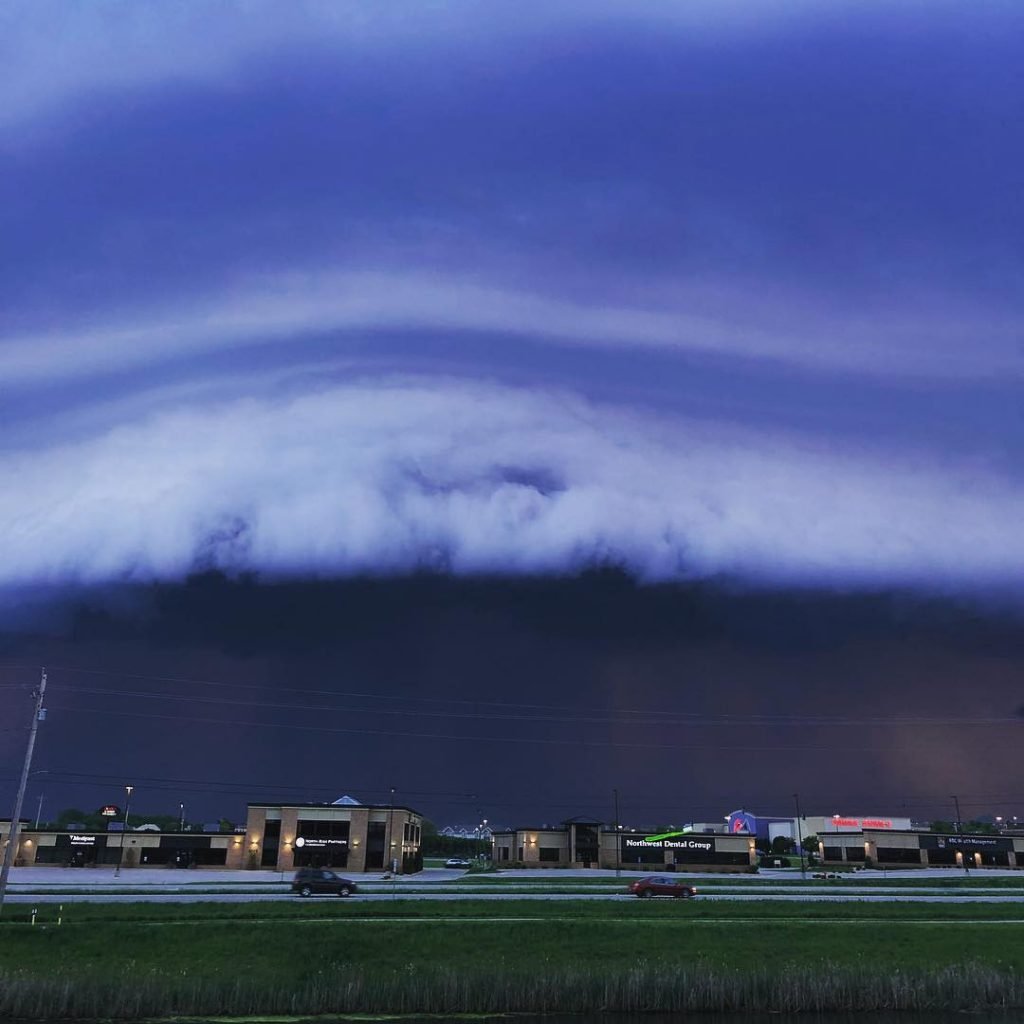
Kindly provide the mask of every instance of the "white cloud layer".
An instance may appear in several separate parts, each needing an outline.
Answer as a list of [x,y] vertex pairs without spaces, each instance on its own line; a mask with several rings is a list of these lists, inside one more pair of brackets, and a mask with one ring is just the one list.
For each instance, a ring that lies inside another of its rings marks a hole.
[[936,465],[873,461],[855,453],[809,447],[783,437],[762,437],[599,407],[571,397],[479,384],[406,379],[348,385],[278,401],[250,399],[162,414],[74,444],[0,456],[0,535],[5,539],[0,584],[173,578],[201,566],[321,575],[438,566],[461,572],[571,571],[604,560],[624,564],[648,580],[723,574],[811,583],[973,585],[1012,582],[1024,571],[1024,493],[969,466],[961,473]]
[[503,287],[465,275],[412,272],[323,271],[312,273],[283,273],[243,282],[228,292],[174,309],[146,309],[88,328],[10,337],[0,340],[0,377],[8,386],[112,373],[200,353],[239,349],[324,333],[378,328],[478,331],[520,335],[562,345],[629,348],[765,360],[800,368],[925,379],[975,379],[1024,372],[1019,322],[989,312],[982,337],[978,336],[978,316],[937,306],[863,316],[826,314],[794,299],[767,301],[744,290],[677,288],[659,300],[646,293],[643,306],[586,304],[566,298]]
[[195,83],[233,88],[247,61],[275,52],[312,45],[363,56],[376,50],[474,48],[486,40],[540,40],[559,28],[572,32],[599,24],[654,24],[662,31],[747,33],[814,17],[819,11],[813,0],[763,0],[754,7],[742,0],[691,0],[687,4],[639,3],[634,0],[572,0],[505,7],[481,0],[420,0],[374,4],[329,0],[228,0],[214,5],[203,0],[180,0],[174,4],[140,3],[135,0],[94,0],[79,5],[61,0],[8,0],[0,9],[0,125],[23,125],[68,103],[79,103],[95,94],[113,94]]

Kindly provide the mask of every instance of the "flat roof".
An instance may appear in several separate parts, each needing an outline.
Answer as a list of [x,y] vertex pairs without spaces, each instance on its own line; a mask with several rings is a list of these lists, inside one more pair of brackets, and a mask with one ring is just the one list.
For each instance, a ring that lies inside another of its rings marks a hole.
[[341,812],[350,812],[354,810],[402,810],[414,814],[422,816],[421,812],[405,805],[397,804],[364,803],[356,804],[336,804],[332,802],[258,801],[247,802],[247,807],[272,808],[288,808],[331,809]]

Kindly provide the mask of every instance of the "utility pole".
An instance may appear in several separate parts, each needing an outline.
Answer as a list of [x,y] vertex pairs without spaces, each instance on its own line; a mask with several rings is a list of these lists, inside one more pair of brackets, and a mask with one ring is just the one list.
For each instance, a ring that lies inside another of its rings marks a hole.
[[47,677],[45,667],[41,672],[40,686],[33,694],[34,706],[27,747],[9,833],[8,842],[0,869],[0,910],[2,910],[9,874],[19,842],[20,819],[34,748],[39,723],[45,715],[43,704]]
[[43,806],[44,795],[40,793],[37,809],[37,812],[35,824],[35,828],[38,830],[40,826],[42,806]]
[[621,825],[619,819],[619,796],[617,788],[613,788],[614,810],[616,841],[616,877],[621,878]]
[[793,796],[795,802],[797,819],[796,818],[797,846],[799,851],[801,875],[802,879],[806,879],[806,869],[804,852],[802,844],[802,838],[801,814],[798,794],[794,793]]

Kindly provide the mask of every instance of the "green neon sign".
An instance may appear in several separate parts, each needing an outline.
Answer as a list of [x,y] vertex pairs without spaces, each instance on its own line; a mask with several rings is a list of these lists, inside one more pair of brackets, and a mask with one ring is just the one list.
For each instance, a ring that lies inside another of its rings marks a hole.
[[678,830],[676,831],[671,831],[656,835],[648,836],[644,840],[648,842],[656,842],[688,834],[688,830]]

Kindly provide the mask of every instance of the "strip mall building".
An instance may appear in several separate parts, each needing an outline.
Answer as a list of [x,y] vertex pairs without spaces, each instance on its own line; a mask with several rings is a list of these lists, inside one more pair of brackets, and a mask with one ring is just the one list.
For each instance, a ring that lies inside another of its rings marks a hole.
[[[95,832],[81,829],[64,831],[34,830],[23,820],[19,833],[15,865],[158,867],[222,867],[230,869],[271,869],[287,872],[304,865],[340,868],[350,872],[393,870],[406,873],[421,870],[422,814],[403,806],[364,805],[347,797],[333,804],[311,803],[249,803],[245,828],[232,832],[168,832],[141,830]],[[0,821],[0,850],[8,841],[11,821]]]

